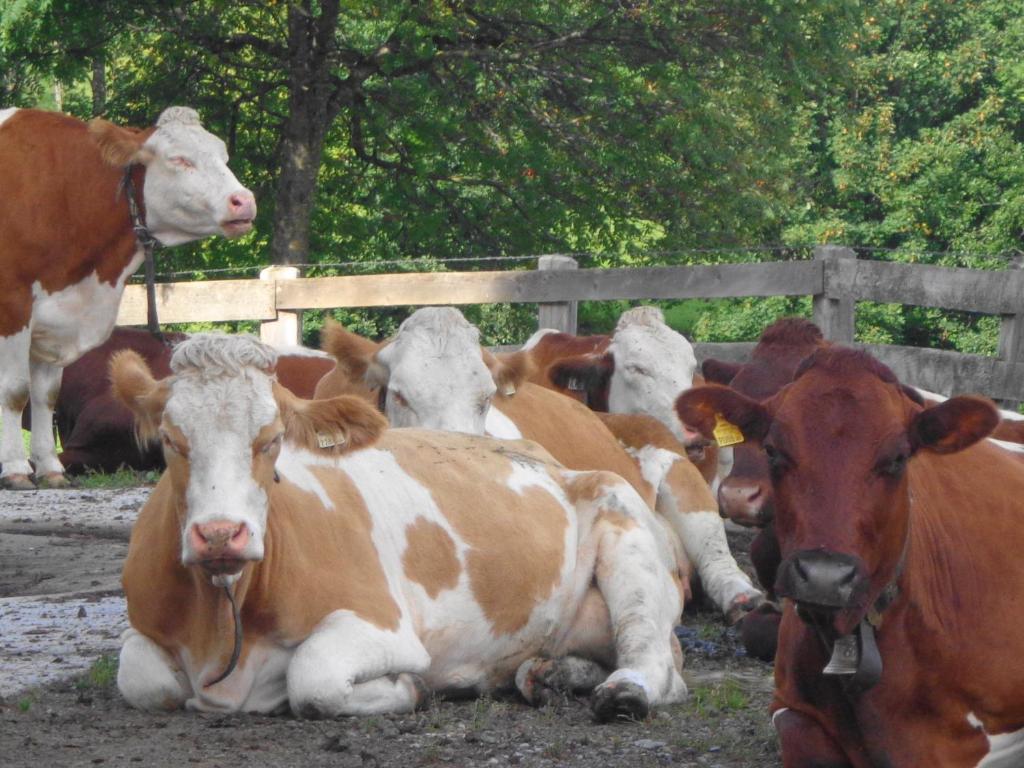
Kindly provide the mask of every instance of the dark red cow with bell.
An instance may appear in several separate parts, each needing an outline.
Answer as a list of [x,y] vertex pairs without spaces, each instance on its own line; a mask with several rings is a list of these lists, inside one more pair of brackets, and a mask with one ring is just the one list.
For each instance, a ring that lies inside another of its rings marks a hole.
[[1024,634],[1013,629],[1024,607],[1024,571],[1019,562],[1024,540],[1024,470],[1011,453],[984,439],[1000,420],[994,406],[983,398],[962,396],[928,408],[883,365],[865,353],[835,346],[814,352],[797,370],[793,382],[762,403],[718,385],[685,392],[676,403],[682,419],[709,434],[719,416],[762,445],[770,466],[776,532],[782,558],[774,590],[785,602],[776,660],[773,720],[781,741],[784,766],[921,768],[1024,766]]

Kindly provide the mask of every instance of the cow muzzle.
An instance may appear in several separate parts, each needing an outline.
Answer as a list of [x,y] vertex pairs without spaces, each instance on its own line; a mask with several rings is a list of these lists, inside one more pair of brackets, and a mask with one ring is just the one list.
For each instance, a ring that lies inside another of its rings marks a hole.
[[832,620],[840,613],[847,613],[862,608],[866,599],[869,582],[863,562],[858,558],[849,555],[823,550],[805,550],[796,553],[783,561],[779,569],[775,586],[776,594],[795,600],[803,615],[809,614]]
[[224,521],[193,524],[189,529],[188,546],[191,551],[189,561],[198,565],[211,576],[235,574],[241,571],[247,561],[253,559],[249,546],[251,535],[249,528],[244,522]]
[[247,190],[241,190],[230,195],[227,202],[228,215],[220,224],[223,232],[227,237],[232,238],[240,236],[251,230],[256,216],[256,202],[253,194]]
[[761,482],[754,480],[747,481],[727,476],[722,482],[718,491],[718,502],[721,515],[740,525],[752,527],[762,527],[772,521],[774,514],[770,487]]

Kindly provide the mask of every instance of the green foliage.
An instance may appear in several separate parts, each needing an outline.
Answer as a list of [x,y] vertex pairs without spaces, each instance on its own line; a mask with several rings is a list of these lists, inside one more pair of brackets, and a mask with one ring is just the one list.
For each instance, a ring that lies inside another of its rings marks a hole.
[[[516,0],[487,0],[469,5],[443,2],[218,2],[0,0],[0,94],[4,105],[44,105],[88,117],[98,104],[91,78],[105,71],[104,114],[117,121],[145,126],[169,103],[190,103],[228,144],[234,170],[258,195],[256,232],[240,240],[211,239],[161,254],[159,271],[203,279],[253,275],[294,240],[312,275],[443,269],[446,260],[555,252],[588,254],[588,266],[708,263],[794,256],[723,249],[765,244],[848,243],[872,258],[988,268],[1003,266],[1024,233],[1024,12],[1009,0],[765,0],[523,3]],[[858,309],[857,340],[911,343],[985,353],[994,351],[998,319],[920,309],[866,305]],[[671,323],[700,340],[753,340],[776,316],[811,313],[806,300],[782,298],[663,303]],[[532,332],[531,308],[494,305],[465,308],[489,344],[517,343]],[[375,339],[391,335],[410,309],[398,308],[333,311],[342,323]],[[629,302],[580,305],[580,332],[607,332]],[[303,340],[315,346],[323,313],[304,313]],[[307,189],[283,172],[296,164],[316,170]],[[483,261],[458,267],[492,269]]]

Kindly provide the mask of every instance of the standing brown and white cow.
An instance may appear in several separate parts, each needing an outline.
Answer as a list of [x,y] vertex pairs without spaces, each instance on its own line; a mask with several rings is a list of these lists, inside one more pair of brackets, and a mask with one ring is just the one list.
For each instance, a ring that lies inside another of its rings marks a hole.
[[143,434],[160,438],[169,467],[134,525],[123,577],[131,627],[124,635],[117,685],[131,705],[146,709],[190,708],[271,712],[285,705],[300,715],[331,716],[410,711],[427,703],[429,691],[472,693],[515,685],[529,701],[542,704],[558,685],[594,690],[592,706],[598,719],[645,716],[650,706],[678,701],[686,694],[673,626],[682,605],[680,585],[661,564],[643,518],[651,513],[630,486],[611,473],[566,471],[534,443],[411,429],[382,430],[387,423],[371,404],[350,396],[308,401],[294,396],[274,381],[275,352],[252,338],[196,334],[174,350],[171,378],[157,382],[136,354],[124,352],[112,361],[113,389],[136,414]]
[[[99,119],[86,123],[66,115],[30,109],[0,109],[0,177],[2,184],[0,211],[0,372],[0,408],[3,412],[3,430],[0,439],[0,485],[16,489],[32,489],[31,475],[52,486],[67,484],[53,444],[52,415],[64,367],[104,341],[112,331],[126,280],[139,267],[145,255],[134,228],[128,197],[132,197],[150,235],[167,247],[214,235],[239,236],[251,230],[256,211],[254,197],[228,169],[225,143],[202,128],[195,110],[173,106],[162,113],[155,127],[144,130],[119,127]],[[31,458],[34,470],[25,455],[20,428],[23,409],[32,402]]]
[[786,602],[776,658],[773,715],[786,768],[801,766],[920,768],[1010,768],[1024,764],[1024,634],[1015,630],[1024,602],[1024,571],[1020,564],[1024,510],[1024,473],[1016,456],[983,439],[999,422],[996,409],[984,398],[960,396],[928,408],[883,365],[864,352],[837,347],[817,350],[799,366],[791,383],[762,403],[720,386],[695,389],[679,398],[680,417],[710,433],[719,414],[762,445],[770,466],[776,529],[782,560],[774,589]]

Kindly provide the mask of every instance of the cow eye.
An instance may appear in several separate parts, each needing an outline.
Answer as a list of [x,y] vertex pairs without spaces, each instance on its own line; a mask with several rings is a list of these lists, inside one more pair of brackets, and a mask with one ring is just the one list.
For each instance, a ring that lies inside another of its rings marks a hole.
[[630,365],[626,368],[632,373],[639,376],[650,376],[649,370],[644,367],[637,365]]
[[161,430],[160,435],[161,442],[164,448],[169,450],[173,453],[181,456],[185,456],[185,452],[167,433]]
[[277,447],[279,447],[283,439],[283,432],[278,434],[271,440],[259,449],[261,453],[268,454],[273,451]]
[[409,404],[406,398],[400,393],[396,391],[392,390],[389,394],[393,398],[395,403],[399,406],[405,408],[409,408]]
[[183,170],[191,169],[195,167],[192,161],[183,156],[174,156],[169,158],[170,165]]
[[880,475],[893,478],[899,477],[903,472],[907,463],[907,456],[903,454],[899,454],[882,460],[876,467],[876,472]]
[[790,463],[787,456],[773,445],[769,444],[764,444],[764,450],[767,457],[770,470],[773,476],[779,476],[789,467]]

